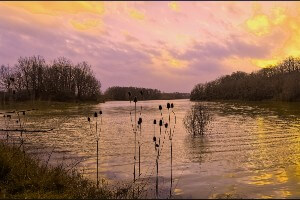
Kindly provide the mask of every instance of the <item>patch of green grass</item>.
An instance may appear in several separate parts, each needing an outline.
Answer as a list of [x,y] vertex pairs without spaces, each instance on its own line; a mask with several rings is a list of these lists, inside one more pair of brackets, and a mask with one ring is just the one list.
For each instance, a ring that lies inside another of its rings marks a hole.
[[74,170],[68,173],[62,166],[50,167],[40,163],[35,159],[24,153],[16,147],[7,146],[0,141],[0,198],[45,199],[94,199],[129,198],[129,193],[127,189],[118,189],[114,190],[110,189],[105,185],[98,189],[97,188],[94,183],[82,177],[79,173]]

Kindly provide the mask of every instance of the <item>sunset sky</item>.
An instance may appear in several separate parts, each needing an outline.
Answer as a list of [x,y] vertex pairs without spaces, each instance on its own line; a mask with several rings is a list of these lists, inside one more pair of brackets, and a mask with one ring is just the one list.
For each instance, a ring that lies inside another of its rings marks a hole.
[[0,64],[15,64],[19,56],[41,55],[48,61],[61,56],[67,57],[75,63],[81,61],[86,61],[91,64],[97,78],[102,82],[102,91],[111,86],[131,86],[155,88],[168,92],[190,92],[195,84],[212,80],[218,77],[238,70],[249,72],[274,64],[289,56],[300,56],[300,2],[192,2],[89,2],[0,2]]

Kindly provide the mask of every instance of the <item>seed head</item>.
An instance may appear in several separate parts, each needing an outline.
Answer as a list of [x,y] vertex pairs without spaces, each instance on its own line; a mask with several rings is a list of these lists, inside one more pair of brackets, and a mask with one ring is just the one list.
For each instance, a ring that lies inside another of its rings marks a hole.
[[153,140],[155,143],[156,141],[156,137],[154,135]]
[[129,90],[128,95],[130,98],[131,96],[131,92]]
[[134,100],[135,104],[137,101],[137,97],[135,95]]
[[25,111],[23,111],[23,115],[25,115]]
[[17,123],[20,121],[16,120],[16,124]]
[[170,107],[170,103],[167,103],[167,109],[171,108]]
[[165,123],[165,128],[168,128],[168,123]]
[[154,119],[153,124],[156,124],[156,119]]
[[140,93],[142,97],[143,95],[143,91],[141,89]]
[[172,102],[171,104],[171,108],[174,108],[174,106]]
[[102,115],[102,111],[100,109],[99,114]]
[[159,144],[154,145],[157,147],[159,147]]
[[162,126],[163,124],[162,120],[159,121],[159,126]]
[[98,115],[96,111],[94,114],[94,117],[98,117]]
[[160,104],[159,106],[159,110],[162,110],[162,106]]
[[90,122],[90,117],[88,117],[88,121]]
[[139,121],[141,125],[142,122],[142,118],[140,116]]

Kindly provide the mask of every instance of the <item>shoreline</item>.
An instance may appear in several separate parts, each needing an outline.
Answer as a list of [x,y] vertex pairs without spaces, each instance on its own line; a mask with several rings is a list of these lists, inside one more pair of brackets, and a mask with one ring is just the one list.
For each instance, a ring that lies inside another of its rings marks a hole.
[[1,140],[0,143],[0,198],[36,198],[40,199],[47,198],[45,199],[54,198],[70,198],[74,199],[77,198],[86,199],[84,198],[92,199],[96,198],[105,199],[131,198],[127,187],[120,188],[119,185],[108,185],[104,180],[102,186],[98,190],[95,183],[89,179],[85,177],[74,168],[67,169],[67,168],[63,166],[63,163],[56,166],[47,163],[50,161],[43,162],[38,157],[22,151],[21,148],[8,144]]

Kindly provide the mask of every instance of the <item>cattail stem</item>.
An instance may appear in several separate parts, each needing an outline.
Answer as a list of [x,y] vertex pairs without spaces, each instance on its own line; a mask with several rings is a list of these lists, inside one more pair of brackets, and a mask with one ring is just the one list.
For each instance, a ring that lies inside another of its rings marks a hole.
[[[158,200],[158,157],[157,155],[156,164],[156,169],[157,173],[156,174],[156,197]],[[159,155],[159,151],[158,149],[158,153]]]
[[98,162],[99,158],[98,149],[99,151],[98,137],[97,139],[97,188],[99,188],[99,177],[98,176],[99,172],[98,174],[99,170],[99,166]]
[[172,189],[172,181],[173,183],[172,178],[172,139],[171,141],[171,177],[170,190],[170,197],[171,199]]
[[135,103],[135,147],[134,162],[134,183],[136,179],[136,177],[135,179],[136,175],[135,169],[136,161],[136,141],[137,127],[136,122],[137,124],[136,115],[136,101]]
[[140,171],[141,167],[140,163],[141,165],[140,160],[141,147],[139,143],[139,178],[141,174]]

